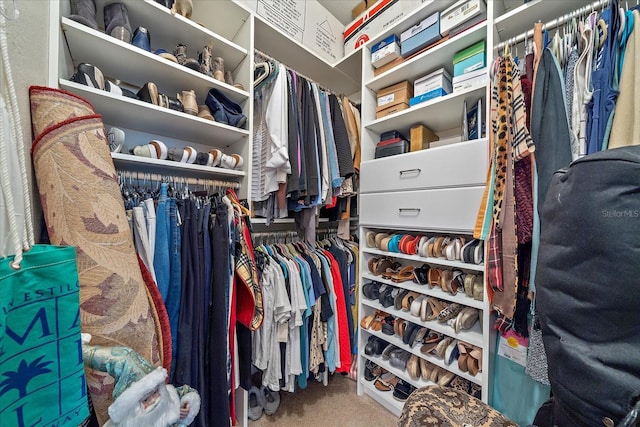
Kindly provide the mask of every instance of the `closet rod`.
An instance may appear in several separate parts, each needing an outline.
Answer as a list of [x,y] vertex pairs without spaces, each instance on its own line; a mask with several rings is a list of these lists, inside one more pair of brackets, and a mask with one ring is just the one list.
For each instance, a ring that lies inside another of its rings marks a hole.
[[331,93],[338,96],[335,92],[329,89],[320,83],[319,83],[314,79],[310,78],[294,69],[294,68],[288,66],[280,61],[261,51],[255,48],[254,50],[256,54],[263,59],[270,60],[280,64],[289,69],[295,72],[298,76],[302,77],[307,80],[316,84],[323,90]]
[[[560,17],[550,21],[543,25],[543,29],[549,30],[550,29],[556,28],[576,17],[587,14],[593,11],[606,7],[610,2],[610,0],[598,0],[588,5],[584,6]],[[529,30],[498,44],[493,50],[501,50],[507,45],[514,45],[524,41],[533,37],[534,29]]]
[[237,182],[228,181],[222,180],[206,179],[190,177],[165,175],[147,172],[127,171],[119,171],[117,176],[126,180],[145,181],[167,182],[179,184],[187,184],[199,186],[210,186],[220,188],[227,187],[235,189],[239,189],[241,185]]

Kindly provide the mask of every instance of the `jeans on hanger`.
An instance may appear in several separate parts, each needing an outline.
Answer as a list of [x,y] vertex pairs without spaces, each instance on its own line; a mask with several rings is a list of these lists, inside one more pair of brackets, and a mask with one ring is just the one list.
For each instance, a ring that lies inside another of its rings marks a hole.
[[180,226],[178,222],[178,212],[175,198],[169,198],[167,194],[168,184],[162,182],[156,215],[156,232],[154,256],[154,267],[156,272],[157,284],[166,307],[171,332],[172,346],[172,366],[169,374],[171,382],[175,373],[178,337],[178,321],[180,306],[181,284],[181,263]]
[[230,261],[229,252],[230,248],[229,239],[228,210],[226,205],[221,202],[214,205],[215,213],[211,219],[211,245],[212,249],[211,264],[212,279],[210,283],[211,293],[211,305],[209,311],[208,335],[206,348],[207,354],[207,385],[210,399],[205,408],[212,426],[229,426],[229,379],[227,375],[227,359],[229,344],[227,337],[228,326],[226,312],[220,308],[228,306],[228,289],[230,285],[229,265]]
[[133,217],[134,239],[136,252],[140,257],[149,271],[155,283],[157,283],[154,269],[152,252],[155,248],[150,247],[148,229],[143,206],[135,206],[133,209]]
[[203,276],[204,290],[205,292],[203,301],[205,301],[207,305],[205,308],[204,316],[204,324],[206,328],[208,328],[209,316],[209,311],[211,304],[211,273],[212,269],[211,254],[212,250],[211,245],[211,238],[209,230],[210,222],[211,204],[207,201],[200,210],[202,212],[201,219],[199,218],[199,228],[202,235],[202,241],[203,247],[202,251],[203,261]]
[[[179,212],[182,219],[181,260],[181,295],[178,325],[178,351],[176,357],[176,372],[174,384],[188,384],[199,391],[202,402],[208,402],[209,398],[204,375],[205,365],[205,329],[203,324],[205,305],[204,299],[203,266],[199,263],[197,222],[198,210],[193,200],[186,199],[178,201]],[[201,411],[194,421],[195,426],[205,427],[210,425],[207,421],[205,412]]]

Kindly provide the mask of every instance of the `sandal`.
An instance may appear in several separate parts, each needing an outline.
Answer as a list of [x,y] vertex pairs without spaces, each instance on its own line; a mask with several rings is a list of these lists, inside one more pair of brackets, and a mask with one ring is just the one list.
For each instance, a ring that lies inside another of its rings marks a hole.
[[448,305],[448,306],[438,313],[437,318],[439,323],[444,323],[450,319],[452,319],[456,317],[464,307],[458,303],[453,303]]
[[414,269],[413,276],[412,278],[413,282],[421,285],[425,285],[429,283],[428,277],[428,273],[430,269],[429,265],[425,263],[420,267]]
[[375,315],[367,315],[361,319],[360,326],[364,329],[369,329],[370,326],[374,319]]
[[466,307],[457,315],[454,325],[454,329],[457,334],[462,330],[469,329],[478,321],[480,313],[478,309],[471,307]]
[[390,391],[394,389],[397,384],[399,380],[396,376],[389,372],[386,372],[376,379],[374,385],[378,391]]
[[427,307],[425,312],[421,313],[423,321],[431,321],[439,319],[440,314],[449,306],[445,302],[441,301],[436,298],[432,297],[427,297]]
[[391,276],[391,280],[394,282],[398,283],[410,280],[412,280],[413,276],[414,266],[408,265],[410,266],[406,266],[401,269],[395,274]]
[[441,278],[442,270],[435,268],[430,268],[427,275],[428,279],[428,284],[430,288],[437,286],[439,287],[441,282]]

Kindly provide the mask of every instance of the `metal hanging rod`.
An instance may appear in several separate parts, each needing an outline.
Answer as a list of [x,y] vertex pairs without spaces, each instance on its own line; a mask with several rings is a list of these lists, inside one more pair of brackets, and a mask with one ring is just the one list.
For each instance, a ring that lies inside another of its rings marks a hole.
[[[604,9],[610,2],[610,0],[599,0],[580,8],[548,22],[544,24],[543,29],[549,30],[560,26],[574,18],[581,16],[587,15],[592,12],[600,9]],[[534,30],[532,29],[527,31],[498,44],[493,50],[500,50],[509,45],[514,45],[520,43],[533,37]]]
[[299,76],[307,80],[311,83],[315,83],[318,87],[327,92],[329,92],[337,95],[336,93],[322,84],[311,78],[301,73],[293,68],[288,66],[281,61],[257,49],[254,49],[255,53],[258,57],[260,59],[268,60],[273,61],[284,66],[285,68],[289,69],[294,72]]
[[133,181],[163,182],[174,183],[180,185],[191,185],[218,188],[228,188],[239,189],[241,185],[237,182],[221,180],[208,179],[180,176],[173,176],[146,172],[132,171],[118,171],[118,176],[126,180]]

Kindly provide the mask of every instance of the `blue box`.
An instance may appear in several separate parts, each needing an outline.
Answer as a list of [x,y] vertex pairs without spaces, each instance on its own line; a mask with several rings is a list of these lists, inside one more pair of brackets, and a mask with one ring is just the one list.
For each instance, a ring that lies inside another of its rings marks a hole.
[[440,13],[436,12],[415,26],[402,33],[401,38],[401,54],[403,57],[407,57],[423,48],[432,44],[442,38],[440,31]]
[[409,100],[409,106],[411,107],[417,104],[439,97],[447,95],[449,93],[443,88],[439,88],[430,91],[421,95],[414,97]]
[[394,34],[392,34],[381,41],[375,44],[371,47],[371,52],[372,54],[384,47],[393,43],[400,44],[400,40],[398,36]]

